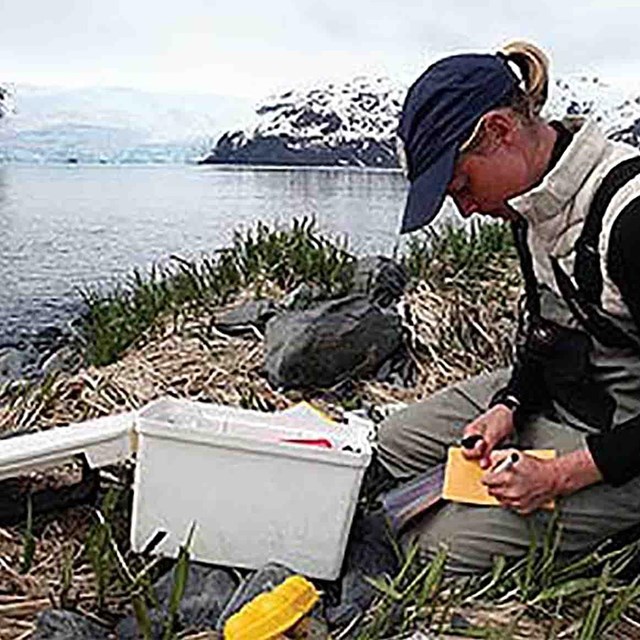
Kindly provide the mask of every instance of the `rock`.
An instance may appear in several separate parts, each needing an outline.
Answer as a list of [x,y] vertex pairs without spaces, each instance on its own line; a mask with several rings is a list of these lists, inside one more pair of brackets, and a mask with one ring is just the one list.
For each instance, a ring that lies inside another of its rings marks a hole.
[[468,630],[473,626],[469,620],[465,617],[458,613],[453,613],[450,623],[450,628],[458,630]]
[[418,370],[414,360],[410,355],[405,345],[404,345],[384,362],[375,375],[376,380],[387,383],[398,388],[411,388],[417,383],[418,377]]
[[83,361],[83,357],[79,350],[71,345],[67,345],[48,355],[40,364],[40,369],[43,375],[51,375],[55,373],[61,372],[76,373],[80,368]]
[[354,295],[323,303],[307,311],[286,313],[275,317],[267,324],[265,338],[265,368],[269,382],[273,387],[286,389],[297,388],[330,387],[347,378],[364,376],[376,371],[384,360],[397,350],[402,343],[401,322],[398,315],[384,310],[369,301],[365,296]]
[[398,302],[403,294],[408,281],[408,275],[403,265],[389,258],[382,256],[367,256],[357,260],[353,279],[352,292],[367,295],[369,299],[383,307],[388,307],[394,303]]
[[64,610],[47,610],[38,616],[36,631],[32,637],[33,640],[106,640],[109,636],[108,630],[78,613]]
[[315,304],[327,298],[324,292],[319,286],[302,283],[286,295],[282,301],[282,306],[289,311],[297,311],[306,310]]
[[26,345],[22,350],[15,347],[6,347],[0,351],[0,384],[33,375],[37,367],[38,353],[36,349],[30,345]]
[[330,640],[329,631],[326,621],[316,617],[306,616],[291,629],[287,631],[286,637],[292,640]]
[[31,338],[30,342],[38,352],[42,352],[54,350],[59,347],[67,341],[67,337],[59,327],[55,326],[49,326],[39,331]]
[[[189,573],[184,595],[179,608],[178,617],[178,630],[203,631],[214,628],[221,613],[236,589],[237,583],[230,571],[220,568],[196,563],[192,563],[189,568]],[[158,609],[150,612],[154,638],[162,638],[162,623],[165,618],[173,586],[173,570],[159,580],[154,586],[159,605]],[[136,619],[132,616],[120,622],[117,628],[117,637],[122,640],[137,640],[139,635]]]
[[240,585],[230,599],[220,617],[216,626],[217,630],[222,631],[226,622],[233,614],[237,612],[247,603],[252,600],[258,595],[264,592],[271,590],[280,584],[287,578],[295,574],[294,572],[284,566],[274,563],[266,565],[259,570],[249,575]]
[[273,589],[289,577],[295,575],[293,571],[281,565],[274,563],[270,563],[249,575],[239,587],[228,602],[224,610],[220,616],[216,628],[219,631],[223,631],[224,625],[229,618],[246,604],[262,593],[269,591]]
[[23,335],[17,342],[4,344],[0,344],[0,385],[9,381],[28,379],[36,379],[55,372],[64,371],[74,372],[78,370],[83,360],[82,354],[71,334],[53,325],[43,329]]
[[279,313],[280,309],[275,301],[270,299],[256,300],[249,301],[223,314],[215,323],[217,328],[221,331],[230,335],[241,335],[248,332],[254,334],[254,328],[263,333],[267,322],[272,318]]

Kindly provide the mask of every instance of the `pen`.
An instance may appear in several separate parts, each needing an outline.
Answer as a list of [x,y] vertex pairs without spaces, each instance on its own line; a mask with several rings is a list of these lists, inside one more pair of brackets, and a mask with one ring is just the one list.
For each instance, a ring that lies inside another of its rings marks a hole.
[[496,474],[506,471],[518,462],[520,457],[517,452],[513,452],[505,458],[496,465],[490,472]]

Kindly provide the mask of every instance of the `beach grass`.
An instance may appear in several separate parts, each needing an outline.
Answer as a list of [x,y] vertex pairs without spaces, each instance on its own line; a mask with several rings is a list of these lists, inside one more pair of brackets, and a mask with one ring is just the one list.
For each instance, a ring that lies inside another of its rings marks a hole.
[[421,232],[410,237],[402,256],[403,262],[410,276],[417,281],[427,281],[434,287],[450,286],[469,287],[475,289],[483,286],[487,279],[491,279],[497,270],[506,264],[513,266],[516,255],[510,226],[506,224],[492,223],[481,223],[466,227],[450,224],[434,229],[428,228]]
[[[262,354],[256,342],[209,332],[212,314],[247,295],[256,296],[287,291],[303,282],[317,285],[329,297],[349,290],[356,262],[346,243],[322,235],[313,220],[304,219],[282,229],[261,224],[236,234],[230,247],[197,260],[172,259],[168,266],[134,273],[124,284],[108,291],[86,291],[85,344],[91,366],[76,375],[51,378],[36,387],[14,387],[10,405],[0,421],[11,429],[60,424],[136,408],[161,394],[269,409],[287,406],[301,399],[295,392],[285,395],[270,389],[258,374]],[[400,555],[402,567],[397,575],[370,579],[379,596],[358,624],[357,640],[400,640],[422,630],[428,637],[441,635],[471,638],[640,638],[640,580],[633,576],[638,543],[615,548],[608,544],[570,559],[558,555],[561,531],[552,520],[544,532],[534,532],[527,557],[517,560],[497,557],[491,570],[478,577],[453,580],[445,577],[446,548],[425,563],[415,547]],[[393,389],[383,383],[364,381],[354,384],[354,396],[375,403],[413,401],[463,377],[509,363],[520,279],[508,225],[488,224],[465,229],[450,227],[413,236],[397,254],[411,277],[405,301],[415,331],[406,338],[422,374],[414,389]],[[112,625],[125,613],[134,614],[144,637],[151,635],[150,611],[155,605],[152,585],[160,570],[159,563],[131,552],[126,533],[129,514],[123,494],[108,492],[100,507],[55,515],[45,527],[32,519],[24,526],[0,531],[0,557],[14,572],[0,568],[11,587],[0,604],[17,624],[32,625],[35,613],[53,604],[63,608],[78,606]],[[188,536],[175,575],[172,604],[163,623],[165,637],[172,637],[176,609],[180,601],[187,562]],[[305,399],[325,403],[328,397],[319,392]],[[190,320],[178,324],[176,316],[191,316]],[[347,637],[349,630],[341,629],[334,637]]]
[[512,559],[496,556],[491,570],[482,575],[458,578],[444,577],[448,550],[444,547],[427,563],[417,561],[418,547],[410,546],[398,575],[369,581],[379,591],[379,596],[368,612],[357,640],[382,640],[404,636],[400,634],[422,630],[431,634],[472,638],[578,638],[582,640],[635,637],[635,628],[627,623],[626,633],[619,625],[623,620],[630,621],[639,614],[640,576],[636,576],[640,541],[617,546],[608,541],[587,554],[559,555],[562,532],[556,513],[541,532],[531,527],[531,543],[525,558]]
[[319,232],[315,221],[311,218],[295,219],[288,228],[270,227],[262,223],[234,235],[230,246],[192,261],[173,255],[167,266],[153,266],[147,274],[136,269],[125,282],[109,290],[85,289],[81,293],[86,309],[83,325],[87,362],[100,367],[112,363],[164,315],[184,313],[186,309],[224,304],[231,296],[248,287],[255,287],[259,294],[262,283],[269,283],[288,291],[303,281],[316,285],[328,296],[338,295],[349,287],[353,273],[354,256],[347,251],[346,246],[328,238]]
[[[253,228],[236,232],[230,246],[198,259],[187,259],[174,255],[165,266],[154,266],[146,273],[135,269],[124,282],[110,289],[90,288],[80,291],[85,307],[83,329],[87,362],[100,367],[112,363],[164,315],[184,313],[186,309],[220,305],[246,287],[255,287],[258,296],[264,283],[274,284],[283,290],[290,290],[302,282],[315,285],[328,297],[338,296],[349,289],[356,260],[345,241],[340,242],[320,232],[314,218],[294,219],[289,227],[280,228],[259,223]],[[480,224],[468,230],[454,226],[446,226],[438,231],[417,234],[410,238],[400,258],[411,278],[430,282],[433,287],[450,286],[477,288],[504,263],[513,259],[514,251],[507,225]]]

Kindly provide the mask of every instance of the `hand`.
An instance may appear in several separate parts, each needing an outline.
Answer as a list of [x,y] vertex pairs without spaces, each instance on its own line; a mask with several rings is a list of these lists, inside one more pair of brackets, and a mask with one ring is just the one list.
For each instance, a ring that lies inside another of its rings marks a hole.
[[481,468],[488,469],[491,465],[491,454],[495,447],[514,433],[513,411],[506,406],[498,404],[488,410],[466,426],[463,431],[463,437],[474,435],[479,435],[483,438],[477,442],[473,448],[462,448],[463,455],[469,459],[479,459]]
[[[519,461],[506,471],[498,473],[486,472],[481,482],[488,488],[488,493],[499,501],[502,506],[513,509],[521,515],[527,515],[540,508],[546,503],[559,495],[559,479],[555,460],[542,460],[519,452]],[[513,452],[509,450],[495,452],[491,457],[492,467],[496,465],[503,459]]]

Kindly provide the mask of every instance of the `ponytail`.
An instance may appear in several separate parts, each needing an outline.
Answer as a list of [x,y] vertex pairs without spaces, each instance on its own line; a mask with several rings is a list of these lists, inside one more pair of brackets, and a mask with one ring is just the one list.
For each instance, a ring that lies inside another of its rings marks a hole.
[[531,118],[539,115],[548,97],[549,73],[549,60],[542,50],[533,44],[522,41],[514,41],[504,46],[500,53],[506,58],[507,62],[512,63],[516,66],[523,80],[523,85],[521,89],[522,94],[516,102],[523,102],[513,107],[522,106],[525,116]]
[[[508,98],[508,107],[519,117],[523,124],[528,125],[537,120],[548,97],[549,73],[549,60],[542,50],[533,44],[522,41],[514,41],[504,46],[497,55],[501,57],[509,64],[515,65],[517,71],[513,73],[521,78],[520,86],[516,88]],[[480,118],[470,138],[461,145],[460,152],[472,151],[480,144],[483,138],[483,120]]]

